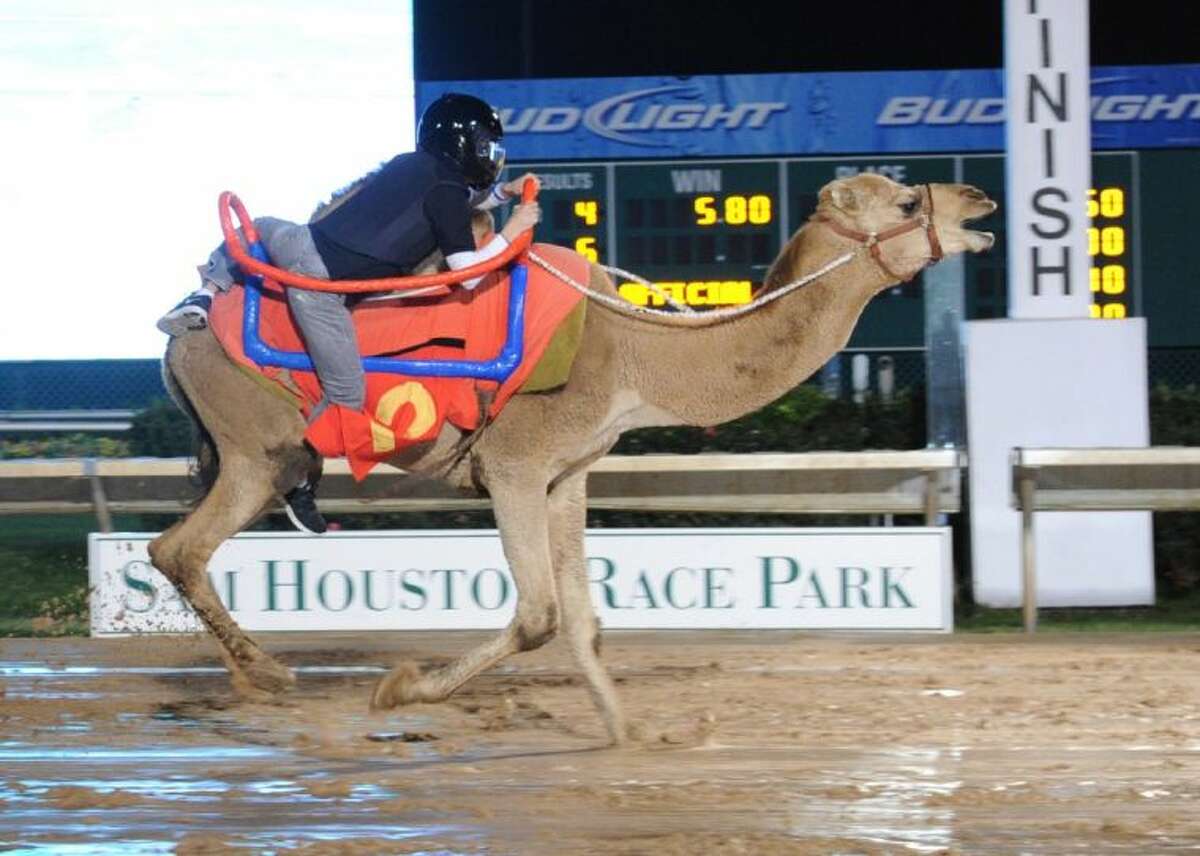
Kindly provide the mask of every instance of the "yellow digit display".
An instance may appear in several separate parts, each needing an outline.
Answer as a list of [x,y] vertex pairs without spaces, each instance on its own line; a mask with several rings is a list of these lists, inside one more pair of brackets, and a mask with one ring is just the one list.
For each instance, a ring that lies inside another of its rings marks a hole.
[[1124,294],[1126,290],[1126,269],[1124,265],[1106,265],[1102,267],[1092,267],[1090,271],[1090,288],[1093,293],[1103,293],[1109,295],[1117,295]]
[[748,207],[746,197],[738,195],[734,195],[725,198],[725,220],[727,224],[734,225],[742,225],[746,223],[747,219],[747,209]]
[[[664,281],[653,284],[673,299],[694,306],[735,305],[749,303],[752,297],[753,285],[750,280],[730,280],[726,281]],[[623,298],[637,305],[663,306],[666,302],[662,294],[642,283],[624,282],[619,285],[619,292]]]
[[1100,211],[1103,216],[1109,218],[1117,218],[1123,216],[1125,208],[1125,195],[1123,190],[1119,188],[1105,188],[1100,193]]
[[772,202],[770,196],[763,194],[749,196],[734,194],[725,197],[721,205],[722,219],[718,217],[717,199],[713,196],[699,196],[694,200],[693,209],[697,216],[696,224],[700,226],[711,226],[721,222],[727,225],[740,226],[748,224],[755,225],[768,225],[772,219]]
[[1101,270],[1101,289],[1105,294],[1112,295],[1124,294],[1126,290],[1126,268],[1122,265],[1106,265]]
[[1120,303],[1107,303],[1102,306],[1098,304],[1093,304],[1090,308],[1090,314],[1092,318],[1117,319],[1127,318],[1125,305]]
[[584,236],[576,239],[574,243],[574,250],[579,254],[594,263],[598,261],[598,252],[596,248],[597,238],[589,236]]
[[1099,190],[1093,188],[1088,190],[1087,215],[1091,220],[1099,216],[1109,218],[1119,218],[1125,214],[1125,193],[1122,188],[1110,187]]
[[1115,227],[1105,227],[1100,230],[1100,250],[1103,255],[1111,257],[1123,255],[1125,248],[1125,231],[1123,227],[1113,226]]
[[580,218],[585,225],[592,226],[598,224],[598,203],[594,200],[578,200],[574,202],[573,211],[574,215]]
[[771,199],[768,195],[759,195],[751,196],[749,200],[749,218],[751,223],[758,225],[771,223],[772,213]]
[[1127,212],[1125,189],[1118,187],[1089,188],[1087,202],[1087,214],[1094,224],[1087,229],[1089,255],[1095,264],[1090,270],[1090,288],[1097,301],[1090,308],[1092,318],[1125,318],[1128,310],[1126,304],[1128,288],[1127,267],[1123,262],[1127,249],[1127,234],[1124,226],[1106,224],[1104,220],[1120,220]]
[[715,197],[709,196],[701,196],[696,198],[694,205],[694,212],[698,215],[697,220],[697,225],[706,226],[716,223],[718,219],[715,204]]
[[1104,255],[1110,257],[1124,255],[1126,242],[1125,228],[1117,226],[1111,226],[1102,228],[1092,227],[1088,229],[1088,251],[1090,256]]

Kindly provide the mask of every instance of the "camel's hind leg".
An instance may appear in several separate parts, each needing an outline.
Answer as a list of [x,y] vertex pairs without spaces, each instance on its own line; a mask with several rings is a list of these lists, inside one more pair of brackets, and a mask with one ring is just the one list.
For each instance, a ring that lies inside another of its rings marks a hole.
[[600,713],[614,745],[624,742],[627,737],[626,724],[614,684],[599,659],[600,641],[600,626],[588,588],[584,535],[586,522],[586,468],[571,475],[555,486],[550,495],[550,534],[555,576],[564,629],[573,655],[586,680],[593,700]]
[[218,547],[260,515],[276,495],[272,480],[273,468],[264,460],[227,456],[222,459],[221,471],[211,490],[198,507],[183,520],[153,541],[148,548],[152,562],[172,583],[218,641],[236,688],[244,692],[251,689],[271,693],[281,692],[295,683],[291,671],[266,654],[235,622],[216,595],[207,572],[208,562]]
[[394,669],[377,684],[371,700],[372,709],[389,708],[413,702],[436,702],[446,698],[470,679],[512,653],[539,648],[555,635],[558,624],[558,607],[552,571],[547,526],[547,500],[544,486],[524,482],[520,484],[489,485],[505,555],[511,569],[518,594],[516,613],[508,626],[496,636],[442,667],[421,675],[414,664],[404,663]]

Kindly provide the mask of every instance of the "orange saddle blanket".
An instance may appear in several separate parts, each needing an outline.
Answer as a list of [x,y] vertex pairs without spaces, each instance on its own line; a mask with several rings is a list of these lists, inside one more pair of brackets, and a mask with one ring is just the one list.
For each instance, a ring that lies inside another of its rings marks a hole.
[[[528,379],[560,326],[577,306],[583,295],[535,264],[528,264],[523,355],[519,365],[504,383],[455,377],[416,377],[380,372],[366,373],[367,402],[364,413],[357,414],[345,408],[327,406],[309,426],[306,437],[322,455],[347,457],[355,477],[361,479],[378,463],[407,445],[435,439],[446,421],[466,432],[478,428],[485,416],[493,419]],[[506,340],[510,282],[507,270],[490,273],[472,292],[458,287],[440,295],[362,302],[352,312],[361,353],[368,356],[395,356],[403,359],[487,361],[495,358]],[[239,287],[215,296],[209,319],[211,328],[231,360],[273,382],[294,397],[307,418],[323,397],[316,373],[259,366],[244,353],[242,334],[244,290]],[[268,346],[286,351],[305,351],[302,338],[280,289],[269,287],[263,290],[259,335]],[[534,250],[577,282],[587,282],[589,264],[580,255],[561,247],[537,244]]]

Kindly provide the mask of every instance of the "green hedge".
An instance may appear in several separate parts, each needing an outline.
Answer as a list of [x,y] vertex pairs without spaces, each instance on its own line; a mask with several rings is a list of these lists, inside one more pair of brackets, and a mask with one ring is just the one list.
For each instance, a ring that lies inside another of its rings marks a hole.
[[162,399],[155,402],[134,416],[128,435],[131,456],[174,457],[192,455],[195,451],[195,432],[187,416],[170,400]]
[[829,399],[814,385],[801,385],[767,407],[734,421],[710,428],[652,428],[630,432],[622,437],[613,451],[620,454],[727,452],[731,453],[816,451],[820,450],[905,449],[922,448],[925,444],[925,402],[922,389],[901,391],[890,404],[869,395],[861,405],[847,399]]
[[114,457],[127,457],[133,454],[129,439],[79,433],[62,435],[52,435],[41,437],[0,437],[0,459],[35,458]]

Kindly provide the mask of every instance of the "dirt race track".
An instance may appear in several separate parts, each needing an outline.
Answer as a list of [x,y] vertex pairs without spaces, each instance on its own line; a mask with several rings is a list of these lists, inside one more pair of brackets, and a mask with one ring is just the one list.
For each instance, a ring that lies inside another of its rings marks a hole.
[[365,705],[379,668],[405,655],[428,665],[482,638],[477,633],[264,635],[267,647],[299,670],[298,690],[276,706],[237,701],[207,639],[0,640],[0,849],[26,853],[171,853],[806,854],[1165,853],[1200,850],[1200,635],[1017,637],[847,636],[711,632],[608,633],[605,654],[641,735],[632,749],[602,749],[603,730],[561,644],[515,658],[445,703],[371,715]]

